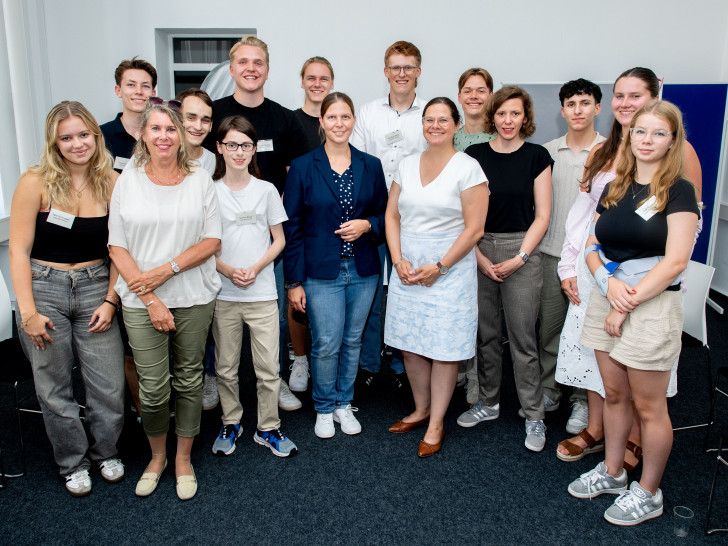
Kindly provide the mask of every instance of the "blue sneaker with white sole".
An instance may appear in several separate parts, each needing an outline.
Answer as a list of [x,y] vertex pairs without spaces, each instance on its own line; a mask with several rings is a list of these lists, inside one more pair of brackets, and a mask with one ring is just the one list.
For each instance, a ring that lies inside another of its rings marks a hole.
[[243,430],[241,424],[224,424],[221,429],[219,434],[212,447],[213,454],[220,455],[229,455],[234,452],[237,438],[242,434]]
[[253,437],[254,441],[259,444],[268,447],[277,457],[288,457],[297,454],[297,448],[294,442],[279,430],[277,428],[269,431],[263,431],[257,430]]

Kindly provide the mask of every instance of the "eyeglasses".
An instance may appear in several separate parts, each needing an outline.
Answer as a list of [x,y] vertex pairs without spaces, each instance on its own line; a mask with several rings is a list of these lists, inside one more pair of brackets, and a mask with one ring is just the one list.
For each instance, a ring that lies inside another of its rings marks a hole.
[[398,74],[403,71],[407,76],[413,75],[417,67],[408,65],[406,66],[388,66],[387,68],[391,73]]
[[453,117],[443,117],[437,118],[427,117],[422,118],[423,125],[428,126],[433,125],[437,123],[442,126],[447,124],[451,120],[453,120]]
[[230,142],[221,142],[225,147],[227,151],[232,152],[236,152],[241,147],[243,151],[248,152],[252,151],[255,146],[253,143],[249,142],[242,143]]
[[180,110],[182,106],[181,102],[173,99],[166,101],[160,97],[152,96],[148,98],[149,103],[156,105],[166,105],[170,108],[174,110]]
[[673,134],[671,131],[659,130],[654,131],[650,132],[643,128],[640,127],[630,128],[630,133],[633,140],[638,141],[644,140],[650,133],[654,141],[663,141]]

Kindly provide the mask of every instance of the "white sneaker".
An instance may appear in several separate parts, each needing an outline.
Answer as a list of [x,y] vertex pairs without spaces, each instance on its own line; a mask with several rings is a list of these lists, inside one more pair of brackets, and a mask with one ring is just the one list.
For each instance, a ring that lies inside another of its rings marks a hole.
[[333,420],[341,425],[342,432],[349,435],[359,434],[361,431],[361,426],[360,424],[352,412],[358,411],[358,408],[353,408],[350,404],[344,407],[335,409],[333,415]]
[[211,376],[205,373],[204,376],[202,402],[202,410],[210,410],[216,408],[219,402],[219,396],[217,386],[217,379],[215,376]]
[[90,494],[92,485],[88,470],[84,469],[85,470],[79,470],[65,477],[66,481],[65,487],[70,494],[75,497],[83,497]]
[[307,357],[303,356],[301,357],[296,357],[292,365],[290,366],[291,372],[289,380],[289,384],[291,391],[298,392],[305,392],[308,387],[309,369]]
[[587,404],[581,400],[576,400],[572,405],[572,411],[566,425],[566,430],[568,433],[576,435],[584,429],[588,427],[589,410]]
[[327,414],[317,413],[317,417],[315,427],[315,434],[320,438],[324,439],[333,437],[335,433],[335,428],[333,424],[333,414]]
[[118,458],[110,458],[103,461],[99,464],[100,473],[103,480],[111,484],[119,482],[124,479],[125,473],[124,466]]
[[531,451],[536,452],[541,452],[544,448],[546,440],[546,428],[542,420],[530,420],[526,419],[526,423],[525,427],[527,436],[525,442],[525,447]]
[[292,411],[300,409],[302,405],[301,401],[292,393],[285,381],[281,379],[278,400],[278,404],[279,408],[288,411]]

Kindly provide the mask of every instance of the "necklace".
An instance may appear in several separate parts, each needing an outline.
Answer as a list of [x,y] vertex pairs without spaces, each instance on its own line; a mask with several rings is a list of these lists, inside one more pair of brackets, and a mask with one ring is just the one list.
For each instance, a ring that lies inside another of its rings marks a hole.
[[165,182],[156,175],[153,170],[152,165],[148,163],[149,175],[154,179],[152,180],[160,185],[167,186],[173,186],[179,184],[184,175],[181,171],[177,170],[177,174],[168,182]]
[[642,185],[640,184],[640,189],[636,192],[635,193],[634,186],[638,184],[635,180],[630,186],[633,197],[633,200],[636,200],[639,195],[644,191],[644,189],[649,187],[649,185]]
[[86,181],[79,190],[74,186],[72,185],[74,191],[76,192],[78,199],[81,199],[83,195],[83,191],[85,190],[88,184],[88,181]]

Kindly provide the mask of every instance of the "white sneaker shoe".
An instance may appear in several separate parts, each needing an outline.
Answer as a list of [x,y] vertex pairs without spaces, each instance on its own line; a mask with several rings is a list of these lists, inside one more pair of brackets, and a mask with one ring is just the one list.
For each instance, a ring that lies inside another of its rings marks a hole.
[[304,392],[308,389],[309,367],[307,358],[305,356],[296,358],[290,367],[291,371],[289,382],[290,390],[296,392]]
[[333,424],[333,414],[325,414],[317,413],[317,417],[315,427],[315,434],[320,438],[326,439],[334,436],[335,432],[335,428]]
[[125,475],[124,465],[122,463],[118,458],[110,458],[101,462],[99,465],[100,472],[102,479],[108,483],[114,484],[123,480]]
[[87,469],[79,470],[67,476],[66,477],[66,482],[65,487],[70,494],[75,497],[83,497],[91,493],[92,483]]
[[301,401],[292,393],[285,381],[281,379],[278,400],[278,404],[279,408],[288,411],[292,411],[300,409],[302,405]]
[[219,402],[219,396],[217,386],[217,379],[215,376],[211,376],[205,373],[204,376],[203,388],[202,405],[202,410],[210,410],[216,408]]
[[335,409],[333,413],[333,420],[341,425],[342,432],[349,435],[359,434],[361,431],[361,426],[360,424],[352,412],[358,411],[358,408],[353,408],[349,403],[347,406]]
[[588,427],[589,410],[587,404],[581,400],[576,400],[572,405],[572,411],[566,425],[566,430],[568,433],[576,435],[584,429]]

